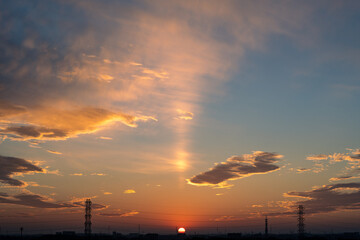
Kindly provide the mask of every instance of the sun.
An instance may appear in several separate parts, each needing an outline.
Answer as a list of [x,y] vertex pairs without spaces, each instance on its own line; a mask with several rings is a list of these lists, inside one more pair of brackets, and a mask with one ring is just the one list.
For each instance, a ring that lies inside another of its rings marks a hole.
[[184,234],[186,232],[185,228],[181,227],[179,228],[178,229],[178,233]]

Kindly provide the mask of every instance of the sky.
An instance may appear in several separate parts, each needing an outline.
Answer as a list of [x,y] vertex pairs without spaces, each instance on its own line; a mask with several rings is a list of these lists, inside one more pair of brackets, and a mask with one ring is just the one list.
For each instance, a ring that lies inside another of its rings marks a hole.
[[189,234],[240,232],[264,232],[264,218],[268,216],[271,233],[297,233],[297,207],[301,204],[305,209],[305,231],[315,233],[348,232],[359,231],[360,209],[360,93],[360,1],[343,1],[174,1],[117,1],[113,0],[25,1],[0,1],[0,226],[2,234],[17,233],[22,225],[25,234],[44,233],[66,230],[84,232],[84,202],[89,197],[92,201],[92,232],[138,232],[142,232],[175,233],[176,227],[184,227]]

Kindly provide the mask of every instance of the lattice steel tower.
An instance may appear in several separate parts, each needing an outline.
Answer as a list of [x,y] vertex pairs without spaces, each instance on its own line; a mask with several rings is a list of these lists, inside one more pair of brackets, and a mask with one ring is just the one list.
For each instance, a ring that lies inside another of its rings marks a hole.
[[84,231],[87,236],[91,235],[91,224],[92,226],[91,219],[91,207],[92,203],[90,199],[86,199],[85,204],[85,231]]
[[304,236],[305,231],[304,216],[304,209],[303,205],[299,205],[298,208],[298,231],[299,237],[301,240]]
[[268,219],[266,215],[265,220],[265,236],[268,236]]

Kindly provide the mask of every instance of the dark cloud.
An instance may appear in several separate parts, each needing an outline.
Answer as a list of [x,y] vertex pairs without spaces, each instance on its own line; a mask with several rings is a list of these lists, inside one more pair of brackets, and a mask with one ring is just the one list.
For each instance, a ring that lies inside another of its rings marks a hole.
[[[83,207],[85,203],[81,202],[64,202],[66,203],[60,202],[51,202],[51,199],[49,199],[43,196],[35,194],[17,194],[19,195],[9,196],[4,196],[0,195],[0,203],[11,204],[21,205],[26,206],[38,208],[68,208]],[[95,209],[101,209],[106,207],[100,204],[94,204],[91,206]]]
[[53,139],[66,137],[68,133],[65,131],[61,129],[51,129],[43,127],[39,127],[31,125],[22,125],[20,126],[11,126],[7,128],[4,132],[8,134],[11,134],[18,138],[26,139],[30,138],[31,139],[37,139],[42,137],[45,138],[53,138]]
[[41,172],[44,170],[43,169],[35,165],[30,162],[20,158],[1,156],[0,154],[0,182],[8,184],[14,186],[21,186],[25,183],[19,180],[11,178],[15,174],[27,173],[36,172]]
[[215,165],[215,167],[206,172],[201,173],[187,180],[189,183],[195,185],[218,185],[224,183],[228,180],[232,180],[236,179],[241,178],[255,174],[262,174],[274,171],[280,168],[276,164],[283,156],[275,153],[256,151],[251,154],[245,154],[241,156],[233,156],[229,158],[224,162]]
[[360,183],[356,182],[352,183],[342,183],[330,185],[326,185],[316,189],[310,191],[300,192],[288,192],[285,196],[294,197],[299,197],[304,198],[307,200],[298,201],[297,204],[302,204],[305,208],[307,213],[316,213],[331,212],[339,210],[360,210]]

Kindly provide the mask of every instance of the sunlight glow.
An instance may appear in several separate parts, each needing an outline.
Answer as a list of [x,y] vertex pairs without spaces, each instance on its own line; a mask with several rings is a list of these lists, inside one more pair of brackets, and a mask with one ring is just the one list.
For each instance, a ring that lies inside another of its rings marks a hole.
[[186,232],[185,228],[181,227],[179,228],[178,229],[178,233],[184,234]]

